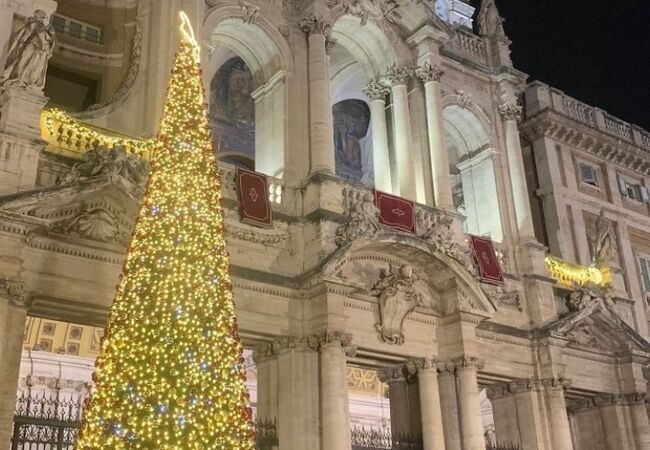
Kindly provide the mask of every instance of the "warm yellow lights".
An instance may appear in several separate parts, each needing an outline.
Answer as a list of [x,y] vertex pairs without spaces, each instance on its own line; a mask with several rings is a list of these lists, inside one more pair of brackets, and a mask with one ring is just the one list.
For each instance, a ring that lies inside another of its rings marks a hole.
[[149,159],[155,140],[142,140],[132,138],[96,128],[78,121],[59,109],[47,109],[41,113],[41,136],[49,145],[51,149],[66,156],[80,158],[92,148],[100,146],[108,148],[123,147],[127,153],[136,154],[144,158]]
[[94,374],[95,388],[85,411],[77,450],[253,450],[254,443],[241,346],[235,314],[224,236],[220,181],[213,151],[196,45],[184,35],[174,64],[159,134],[152,152],[150,179],[127,255]]
[[546,266],[553,278],[566,287],[571,287],[575,284],[582,285],[592,283],[603,287],[609,285],[611,281],[611,277],[608,269],[584,266],[570,263],[549,255],[545,259]]
[[196,55],[197,62],[200,62],[199,56],[200,52],[200,46],[196,40],[193,28],[190,19],[184,11],[180,11],[179,16],[180,16],[181,24],[180,30],[184,39],[194,47],[195,47]]

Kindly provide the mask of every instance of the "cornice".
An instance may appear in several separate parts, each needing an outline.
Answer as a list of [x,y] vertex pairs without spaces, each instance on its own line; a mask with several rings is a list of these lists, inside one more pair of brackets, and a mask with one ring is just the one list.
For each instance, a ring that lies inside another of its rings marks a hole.
[[522,134],[533,140],[545,136],[570,146],[587,152],[597,157],[617,164],[636,172],[646,175],[650,175],[650,152],[609,133],[603,130],[594,128],[581,123],[568,116],[546,108],[533,116],[525,119],[521,125]]

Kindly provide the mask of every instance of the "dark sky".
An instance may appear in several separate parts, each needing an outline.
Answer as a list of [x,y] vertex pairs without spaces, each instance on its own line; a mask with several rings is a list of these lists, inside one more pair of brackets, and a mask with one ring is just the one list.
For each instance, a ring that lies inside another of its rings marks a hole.
[[[650,0],[496,0],[497,6],[506,21],[504,27],[512,42],[512,58],[515,67],[530,75],[529,81],[537,79],[558,88],[567,94],[593,106],[597,106],[622,119],[650,130]],[[481,0],[471,0],[472,6],[478,6]]]

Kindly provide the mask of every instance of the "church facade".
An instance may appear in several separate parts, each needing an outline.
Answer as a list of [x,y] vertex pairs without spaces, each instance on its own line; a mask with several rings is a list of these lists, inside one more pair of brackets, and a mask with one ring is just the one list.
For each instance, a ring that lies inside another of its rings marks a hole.
[[[226,229],[239,328],[246,350],[251,396],[258,422],[274,425],[274,447],[283,450],[401,449],[474,450],[512,446],[526,450],[650,450],[646,377],[650,377],[648,310],[650,286],[650,133],[542,83],[532,82],[512,65],[507,35],[494,0],[484,0],[478,11],[462,0],[177,0],[171,1],[11,0],[0,8],[0,67],[5,67],[0,92],[0,449],[18,445],[16,398],[36,396],[83,398],[91,387],[91,373],[147,178],[147,140],[155,136],[177,39],[179,9],[189,14],[199,39],[214,147],[222,175]],[[264,210],[248,209],[250,188],[263,185]],[[389,436],[380,448],[372,436]]]

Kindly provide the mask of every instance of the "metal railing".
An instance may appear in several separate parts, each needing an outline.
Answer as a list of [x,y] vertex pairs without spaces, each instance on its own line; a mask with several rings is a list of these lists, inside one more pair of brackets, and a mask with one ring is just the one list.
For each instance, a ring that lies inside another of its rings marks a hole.
[[353,428],[351,431],[352,450],[423,450],[423,446],[421,437],[408,434],[393,436],[389,430],[379,430],[363,428]]
[[[53,398],[45,393],[39,396],[23,393],[17,398],[15,406],[13,433],[11,443],[11,450],[74,450],[77,442],[85,401],[84,397]],[[275,450],[279,445],[275,421],[265,420],[257,420],[253,425],[255,430],[257,450]]]

